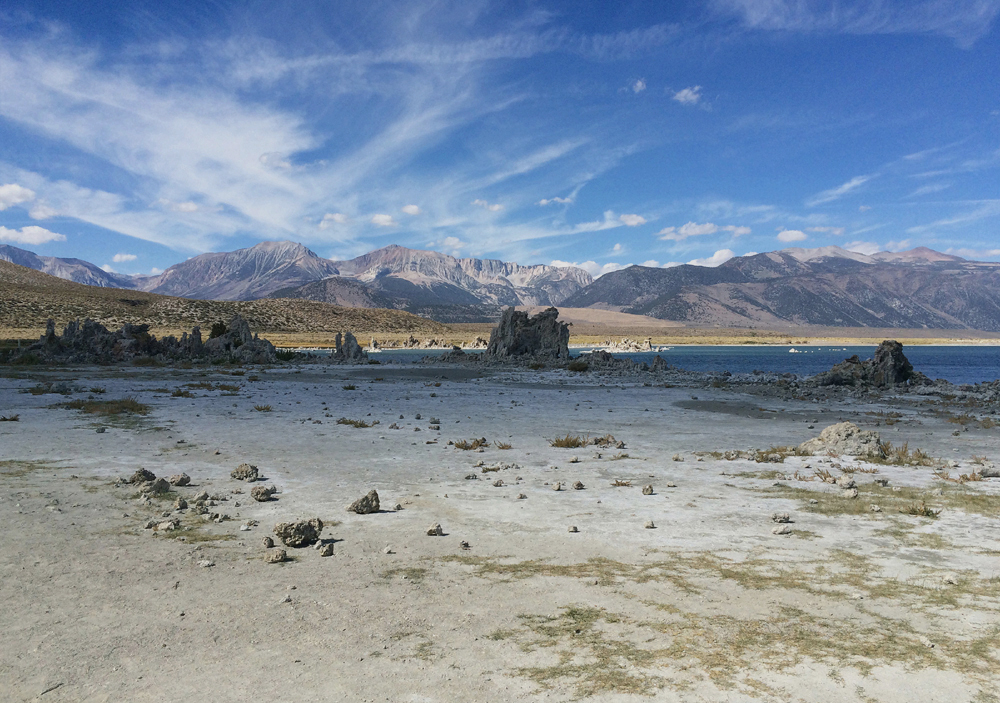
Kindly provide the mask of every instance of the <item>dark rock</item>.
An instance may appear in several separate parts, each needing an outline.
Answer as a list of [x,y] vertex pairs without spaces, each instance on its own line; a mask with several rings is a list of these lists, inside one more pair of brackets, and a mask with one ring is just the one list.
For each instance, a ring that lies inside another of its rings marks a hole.
[[144,490],[144,492],[155,494],[160,494],[167,493],[170,489],[170,484],[165,478],[157,478],[148,485]]
[[816,375],[810,381],[813,385],[826,386],[873,386],[877,388],[888,388],[901,384],[922,384],[930,381],[923,374],[916,372],[903,353],[903,345],[896,340],[885,340],[878,346],[873,359],[862,360],[856,354],[827,371]]
[[156,478],[155,474],[143,468],[139,468],[128,480],[128,483],[135,484],[144,483],[154,481]]
[[568,346],[569,336],[568,324],[557,322],[558,309],[551,307],[530,318],[526,312],[510,308],[505,309],[496,328],[492,331],[486,352],[487,358],[497,360],[508,359],[512,357],[535,357],[565,359],[569,358]]
[[47,362],[102,364],[125,363],[141,358],[162,361],[219,360],[246,363],[273,363],[276,359],[273,344],[252,335],[246,321],[237,314],[232,319],[224,334],[203,343],[199,326],[189,334],[185,332],[179,340],[171,335],[158,340],[150,333],[148,324],[126,324],[116,332],[109,331],[104,325],[89,319],[82,321],[74,320],[67,324],[61,336],[56,335],[53,320],[47,321],[46,332],[39,341],[18,351],[11,360],[23,354],[30,354]]

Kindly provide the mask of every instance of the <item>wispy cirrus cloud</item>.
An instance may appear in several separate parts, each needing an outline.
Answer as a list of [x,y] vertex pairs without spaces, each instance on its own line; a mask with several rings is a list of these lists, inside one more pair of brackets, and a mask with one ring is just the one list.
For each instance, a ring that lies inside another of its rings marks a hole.
[[729,225],[720,226],[710,222],[700,223],[690,221],[678,227],[672,226],[664,228],[657,233],[660,240],[680,242],[691,237],[715,234],[720,231],[727,232],[736,237],[748,234],[752,231],[750,227]]
[[857,190],[876,176],[873,175],[862,175],[853,178],[837,187],[823,191],[807,199],[805,203],[807,207],[812,207],[837,200],[844,196]]
[[945,36],[954,40],[960,47],[968,48],[990,31],[992,24],[1000,12],[1000,3],[995,0],[882,0],[875,2],[856,0],[714,0],[713,5],[718,12],[739,18],[745,26],[751,29],[813,33],[837,33],[863,35],[878,34],[928,34]]

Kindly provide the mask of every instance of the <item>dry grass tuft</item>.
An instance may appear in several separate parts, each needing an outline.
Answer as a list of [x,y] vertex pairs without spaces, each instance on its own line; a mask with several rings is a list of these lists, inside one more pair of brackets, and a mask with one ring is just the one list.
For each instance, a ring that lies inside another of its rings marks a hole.
[[110,416],[126,414],[146,416],[150,411],[149,406],[140,402],[133,396],[128,396],[121,399],[104,401],[98,400],[76,400],[65,403],[63,407],[80,411],[89,414],[94,414]]
[[478,438],[467,441],[465,440],[461,440],[453,442],[453,446],[458,449],[468,451],[488,447],[490,443],[484,438]]
[[0,416],[0,422],[18,422],[20,418],[18,414],[13,414],[9,415]]
[[380,420],[374,420],[370,423],[363,420],[349,419],[345,417],[341,417],[335,422],[340,425],[348,425],[357,428],[369,428],[374,426],[380,424]]
[[512,444],[506,442],[494,441],[494,445],[495,445],[497,449],[504,450],[508,450],[512,449]]
[[260,412],[272,412],[273,409],[271,405],[267,404],[258,404],[254,406],[254,410]]
[[558,437],[549,441],[550,446],[560,448],[579,448],[587,446],[589,443],[589,437],[568,434],[563,437]]

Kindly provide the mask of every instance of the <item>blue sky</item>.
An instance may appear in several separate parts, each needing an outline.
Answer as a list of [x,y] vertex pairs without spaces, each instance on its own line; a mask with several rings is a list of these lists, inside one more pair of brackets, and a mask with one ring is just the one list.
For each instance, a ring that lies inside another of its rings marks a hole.
[[329,258],[348,258],[389,243],[528,263],[577,262],[597,274],[632,264],[720,263],[730,256],[789,247],[837,245],[865,252],[925,246],[983,260],[1000,260],[1000,0],[939,1],[714,0],[707,2],[323,2],[22,2],[7,0],[0,9],[0,241],[48,255],[81,257],[126,273],[151,273],[198,253],[236,249],[265,240],[292,239]]

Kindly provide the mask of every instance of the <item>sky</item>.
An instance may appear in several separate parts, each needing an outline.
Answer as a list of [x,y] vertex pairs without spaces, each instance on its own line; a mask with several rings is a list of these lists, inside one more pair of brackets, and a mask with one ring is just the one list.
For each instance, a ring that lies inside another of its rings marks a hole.
[[1000,0],[740,0],[608,2],[303,0],[105,2],[6,0],[0,8],[0,242],[55,256],[83,258],[120,273],[155,273],[201,252],[234,250],[268,240],[296,240],[329,259],[347,259],[388,244],[532,264],[580,265],[596,276],[627,266],[718,265],[730,257],[791,247],[839,246],[866,254],[924,246],[973,259],[1000,261]]

